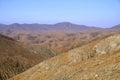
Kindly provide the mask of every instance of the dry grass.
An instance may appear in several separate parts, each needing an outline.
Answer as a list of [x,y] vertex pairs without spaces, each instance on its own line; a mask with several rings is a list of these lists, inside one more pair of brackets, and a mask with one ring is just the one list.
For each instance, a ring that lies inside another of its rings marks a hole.
[[15,75],[24,71],[28,69],[36,64],[40,63],[40,62],[56,55],[55,52],[52,51],[46,48],[42,47],[32,46],[30,44],[28,48],[28,45],[25,45],[16,41],[11,38],[1,35],[0,36],[0,80],[5,80]]
[[[120,43],[119,38],[120,40],[120,34],[118,34],[101,40],[96,41],[78,48],[71,50],[66,53],[59,55],[47,60],[24,72],[23,73],[16,76],[8,80],[29,80],[27,79],[34,80],[118,80],[120,79],[119,75],[120,71]],[[99,51],[97,52],[98,49],[105,52],[104,54],[100,53]],[[117,46],[113,45],[117,43]]]

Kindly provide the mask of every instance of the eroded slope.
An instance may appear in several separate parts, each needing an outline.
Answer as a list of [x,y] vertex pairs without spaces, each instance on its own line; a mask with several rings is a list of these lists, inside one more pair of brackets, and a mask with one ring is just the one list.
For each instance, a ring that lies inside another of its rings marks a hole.
[[25,72],[14,77],[9,80],[119,80],[120,78],[119,76],[120,72],[120,34],[116,34],[116,35],[111,36],[107,38],[97,41],[91,43],[81,47],[71,50],[68,52],[57,56],[47,60],[26,71]]
[[40,48],[38,49],[34,47],[33,49],[32,46],[29,45],[29,48],[28,46],[18,42],[19,41],[15,41],[14,39],[1,35],[0,36],[0,80],[5,80],[15,75],[24,71],[37,64],[44,60],[54,56],[53,52],[52,51],[45,48]]

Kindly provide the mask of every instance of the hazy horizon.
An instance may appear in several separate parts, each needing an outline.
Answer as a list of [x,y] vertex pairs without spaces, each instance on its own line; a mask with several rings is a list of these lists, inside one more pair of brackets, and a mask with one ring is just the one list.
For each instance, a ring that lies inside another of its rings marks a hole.
[[63,22],[51,23],[12,23],[8,24],[4,23],[0,23],[0,24],[7,25],[20,24],[21,25],[26,24],[30,25],[28,24],[33,24],[46,25],[53,25],[61,23],[67,23],[65,22],[72,24],[79,25],[83,25],[89,27],[104,28],[110,28],[114,27],[118,25],[120,25],[120,24],[118,24],[111,26],[107,27],[103,27],[91,25],[80,24],[78,23],[79,24],[75,23],[65,21]]
[[91,26],[100,27],[110,27],[114,26],[118,24],[120,24],[120,4],[120,0],[83,0],[58,0],[60,1],[52,0],[0,0],[0,23],[5,24],[19,23],[22,24],[26,23],[29,24],[35,23],[42,24],[53,24],[61,22],[70,22],[75,24]]

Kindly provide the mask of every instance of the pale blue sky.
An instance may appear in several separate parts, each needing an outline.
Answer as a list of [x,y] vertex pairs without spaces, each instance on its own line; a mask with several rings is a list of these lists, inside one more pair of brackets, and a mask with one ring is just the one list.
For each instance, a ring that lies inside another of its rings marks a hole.
[[13,23],[44,23],[48,24],[47,23],[51,24],[52,23],[62,22],[66,21],[79,24],[92,26],[105,27],[110,27],[114,25],[120,24],[120,0],[0,0],[0,23],[10,24]]

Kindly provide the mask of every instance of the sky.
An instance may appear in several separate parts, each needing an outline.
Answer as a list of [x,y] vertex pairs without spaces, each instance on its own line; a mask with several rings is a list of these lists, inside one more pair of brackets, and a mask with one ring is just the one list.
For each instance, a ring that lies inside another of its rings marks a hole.
[[105,27],[110,27],[115,25],[120,24],[120,0],[0,0],[0,23],[4,24],[21,23],[33,23],[48,24],[52,24],[60,22],[69,22],[77,24],[92,26]]

